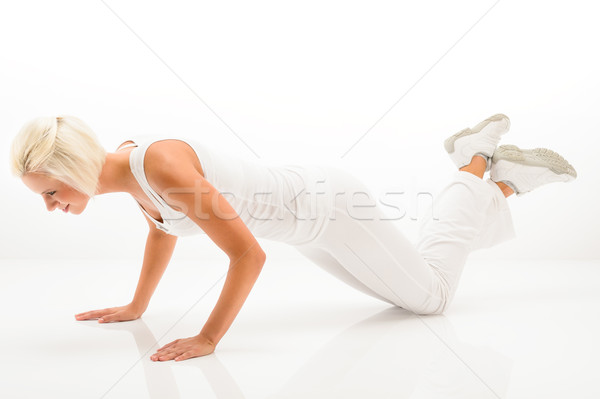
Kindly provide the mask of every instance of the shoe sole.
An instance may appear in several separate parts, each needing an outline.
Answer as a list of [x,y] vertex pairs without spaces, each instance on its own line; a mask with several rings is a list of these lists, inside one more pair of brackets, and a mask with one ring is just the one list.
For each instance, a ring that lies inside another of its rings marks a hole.
[[558,175],[567,175],[571,177],[569,180],[577,178],[577,173],[572,165],[567,162],[561,155],[551,150],[544,148],[536,148],[528,150],[524,150],[514,145],[502,145],[497,148],[492,158],[492,163],[496,163],[502,160],[529,166],[545,167],[549,169],[554,173]]
[[507,124],[506,130],[510,129],[510,120],[506,115],[502,114],[496,114],[481,122],[472,128],[468,128],[464,129],[445,140],[444,145],[446,151],[450,154],[454,153],[455,149],[455,142],[460,138],[466,136],[479,133],[482,129],[490,123],[502,120],[506,120]]

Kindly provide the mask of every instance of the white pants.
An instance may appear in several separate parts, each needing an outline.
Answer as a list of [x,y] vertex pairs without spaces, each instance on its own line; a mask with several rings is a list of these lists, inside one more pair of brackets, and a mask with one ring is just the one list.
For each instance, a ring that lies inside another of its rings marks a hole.
[[[428,218],[421,222],[418,242],[414,246],[393,223],[378,206],[362,207],[362,214],[353,213],[352,195],[335,195],[331,209],[330,220],[316,239],[308,243],[294,246],[299,252],[336,277],[364,293],[419,314],[442,313],[449,305],[454,295],[468,255],[473,250],[492,246],[515,236],[510,211],[505,197],[497,185],[489,180],[485,181],[467,172],[457,171],[451,183],[443,189],[433,203],[436,218]],[[327,167],[327,186],[332,194],[338,193],[369,192],[362,182],[351,174],[340,169]]]

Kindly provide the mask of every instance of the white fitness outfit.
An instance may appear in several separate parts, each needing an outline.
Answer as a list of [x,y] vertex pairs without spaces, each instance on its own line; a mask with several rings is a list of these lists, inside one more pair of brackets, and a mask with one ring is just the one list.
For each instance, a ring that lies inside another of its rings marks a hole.
[[[213,185],[228,201],[253,234],[257,237],[272,239],[294,245],[310,242],[319,234],[326,221],[324,202],[309,201],[306,192],[314,193],[316,184],[311,183],[323,180],[321,168],[291,165],[277,166],[270,166],[242,159],[229,158],[223,154],[192,139],[176,139],[187,143],[195,151],[203,170],[205,179]],[[154,142],[173,138],[144,137],[146,138],[129,140],[135,143],[119,147],[137,146],[130,153],[129,158],[131,171],[145,193],[159,211],[164,223],[154,220],[140,205],[141,210],[155,223],[156,227],[172,235],[185,236],[204,233],[199,226],[183,213],[172,209],[150,186],[146,178],[143,162],[147,148]]]
[[[451,302],[468,255],[473,250],[492,246],[514,237],[512,218],[506,199],[497,185],[490,180],[485,181],[467,172],[457,171],[452,180],[435,199],[436,219],[428,218],[422,222],[418,241],[413,245],[374,201],[367,201],[371,206],[355,201],[366,196],[353,193],[368,193],[368,198],[374,198],[369,189],[357,178],[345,171],[334,167],[313,165],[268,165],[246,160],[229,158],[192,138],[176,138],[191,146],[197,155],[206,179],[225,197],[255,236],[288,243],[309,259],[344,282],[369,295],[419,314],[442,313]],[[151,218],[159,229],[176,236],[185,236],[204,233],[188,216],[171,208],[147,183],[143,165],[145,152],[152,142],[168,139],[146,136],[120,148],[136,146],[129,155],[131,171],[146,194],[160,212],[163,223]]]

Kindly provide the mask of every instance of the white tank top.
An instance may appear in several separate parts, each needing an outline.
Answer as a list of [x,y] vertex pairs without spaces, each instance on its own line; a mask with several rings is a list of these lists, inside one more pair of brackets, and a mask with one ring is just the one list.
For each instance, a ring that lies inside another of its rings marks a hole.
[[135,146],[129,156],[130,169],[142,189],[162,215],[162,223],[151,217],[138,202],[139,207],[155,224],[157,228],[172,235],[185,236],[204,233],[202,229],[186,214],[173,209],[149,186],[144,169],[144,157],[147,149],[153,142],[169,139],[176,139],[187,143],[195,152],[203,170],[205,179],[217,189],[231,205],[252,233],[257,237],[270,239],[296,245],[307,243],[317,238],[327,225],[331,202],[322,189],[327,172],[323,167],[315,165],[308,166],[292,165],[269,165],[242,159],[231,158],[193,139],[187,138],[159,138],[155,136],[136,136],[132,143],[121,147]]

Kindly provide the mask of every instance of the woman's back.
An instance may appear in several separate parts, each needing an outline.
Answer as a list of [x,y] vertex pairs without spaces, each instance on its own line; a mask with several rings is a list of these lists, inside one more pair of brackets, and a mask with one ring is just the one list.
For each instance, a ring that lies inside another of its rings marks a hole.
[[151,217],[159,229],[174,235],[183,236],[202,233],[202,231],[185,213],[174,210],[152,188],[147,181],[144,169],[144,156],[149,146],[158,141],[172,139],[185,142],[194,150],[199,161],[206,180],[214,186],[228,201],[253,234],[258,237],[271,239],[292,244],[299,244],[313,240],[327,222],[328,208],[328,199],[316,195],[319,181],[323,181],[325,172],[323,168],[316,166],[284,165],[269,165],[243,159],[228,157],[223,153],[190,138],[164,138],[153,136],[146,136],[129,140],[137,145],[130,153],[129,158],[131,171],[143,190],[162,215],[163,224]]

